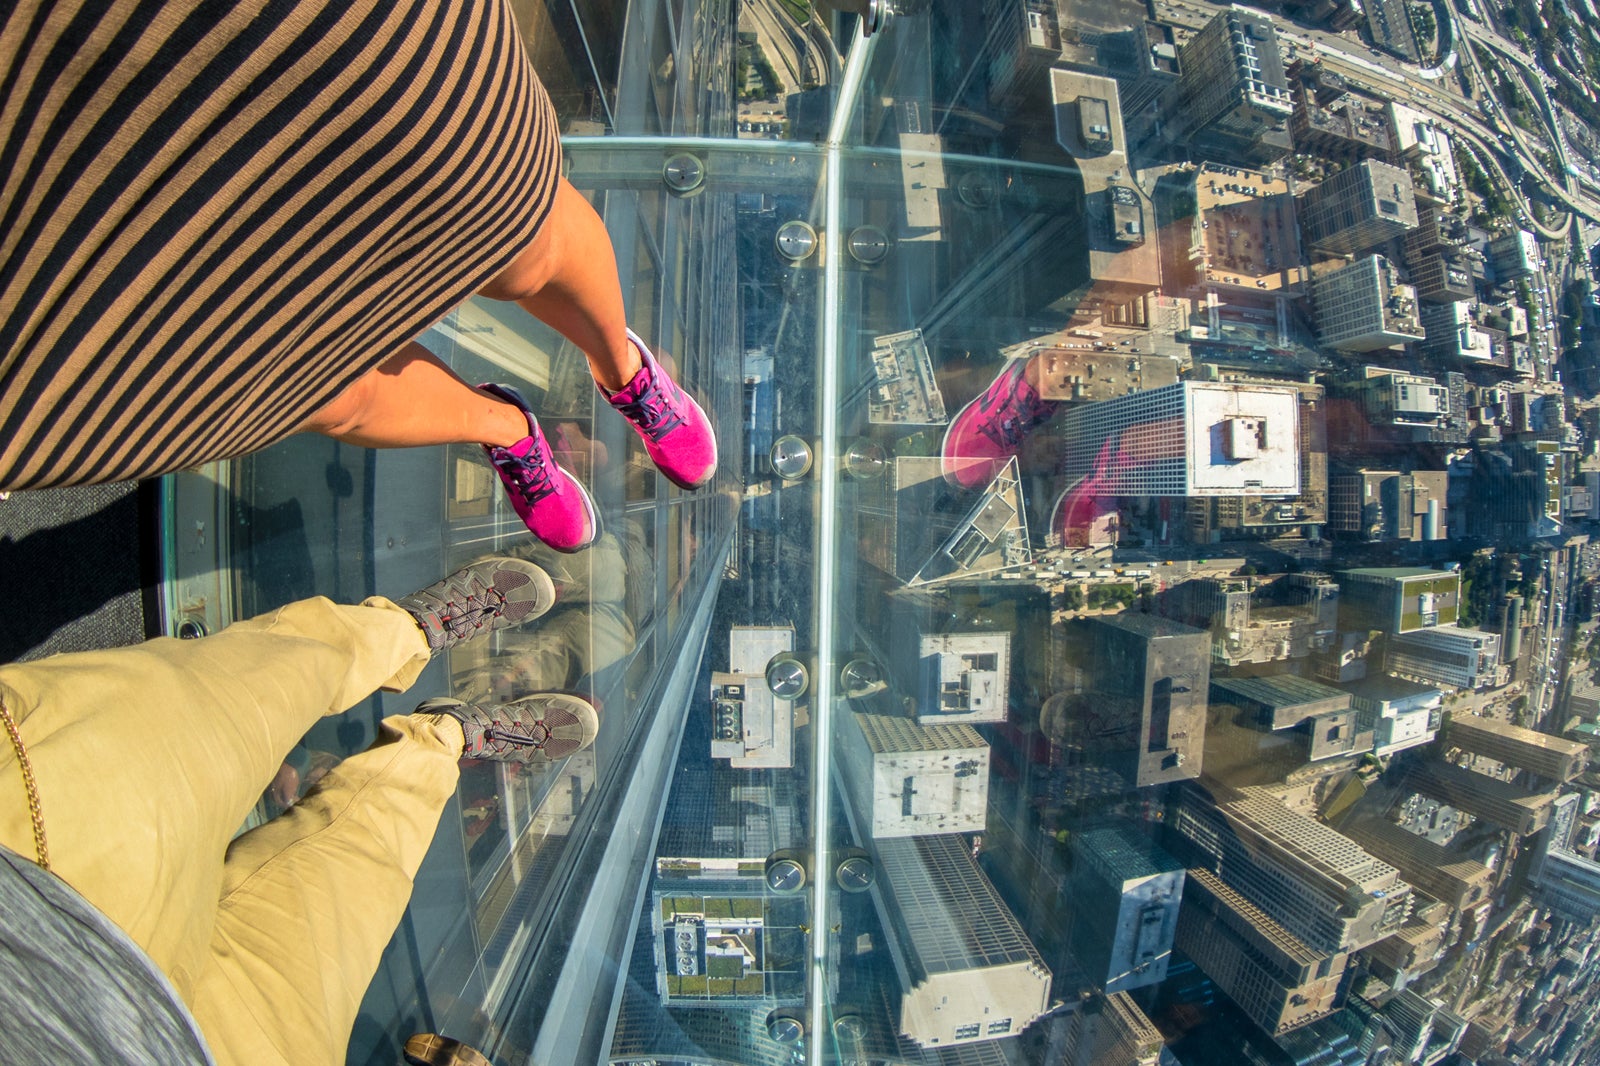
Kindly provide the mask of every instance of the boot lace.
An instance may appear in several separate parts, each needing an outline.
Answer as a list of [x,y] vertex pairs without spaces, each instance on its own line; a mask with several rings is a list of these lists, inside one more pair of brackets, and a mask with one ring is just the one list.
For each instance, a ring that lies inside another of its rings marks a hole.
[[494,464],[506,477],[509,483],[528,505],[533,505],[556,492],[550,465],[538,451],[520,458],[502,450],[492,458]]
[[683,424],[685,420],[653,379],[635,397],[624,401],[613,401],[613,406],[634,424],[653,441],[658,442],[666,435]]

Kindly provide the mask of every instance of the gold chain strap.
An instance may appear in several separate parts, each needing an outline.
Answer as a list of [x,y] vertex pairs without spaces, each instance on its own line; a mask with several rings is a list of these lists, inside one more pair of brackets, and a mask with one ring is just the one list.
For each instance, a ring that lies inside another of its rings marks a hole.
[[50,870],[50,864],[39,793],[28,756],[17,725],[3,698],[0,696],[0,718],[3,722],[18,760],[28,801],[36,852],[36,863],[46,870]]

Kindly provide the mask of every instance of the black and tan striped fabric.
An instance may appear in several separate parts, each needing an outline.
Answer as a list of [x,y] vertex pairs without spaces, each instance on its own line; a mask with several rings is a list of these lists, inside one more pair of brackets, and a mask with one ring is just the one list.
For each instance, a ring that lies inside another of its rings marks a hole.
[[353,3],[22,2],[0,5],[0,459],[0,490],[145,477],[258,449],[286,435],[356,378],[391,355],[506,266],[530,242],[554,198],[560,151],[555,115],[529,64],[504,0],[363,0]]

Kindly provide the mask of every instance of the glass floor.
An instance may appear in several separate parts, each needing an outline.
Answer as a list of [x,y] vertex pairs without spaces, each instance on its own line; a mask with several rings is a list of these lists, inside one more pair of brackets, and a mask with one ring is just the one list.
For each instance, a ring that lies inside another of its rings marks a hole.
[[1080,1064],[1578,1062],[1595,1048],[1584,1024],[1600,899],[1600,780],[1585,770],[1600,700],[1589,666],[1599,423],[1553,307],[1591,342],[1589,185],[1512,187],[1473,88],[1488,49],[1435,63],[1476,5],[1391,5],[1439,15],[1427,34],[1373,17],[1350,29],[1186,0],[862,0],[864,18],[795,0],[520,0],[528,49],[562,117],[567,174],[608,222],[633,325],[713,415],[723,462],[714,484],[690,494],[670,486],[592,389],[582,355],[515,307],[474,299],[421,338],[468,380],[515,383],[603,513],[604,538],[577,556],[541,551],[522,530],[477,447],[371,452],[308,437],[165,481],[166,628],[193,637],[300,597],[402,594],[486,553],[518,553],[551,571],[562,599],[538,624],[436,660],[408,695],[387,694],[312,731],[286,764],[302,788],[423,697],[497,698],[572,688],[602,708],[598,741],[548,772],[468,763],[352,1036],[349,1063],[391,1066],[409,1033],[443,1031],[506,1064]]

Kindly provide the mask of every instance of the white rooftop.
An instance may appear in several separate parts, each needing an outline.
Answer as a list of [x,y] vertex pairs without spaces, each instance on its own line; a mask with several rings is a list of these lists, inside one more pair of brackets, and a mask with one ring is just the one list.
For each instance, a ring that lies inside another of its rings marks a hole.
[[1298,392],[1288,387],[1187,382],[1188,415],[1186,419],[1186,443],[1191,495],[1295,495],[1300,492],[1299,413]]

